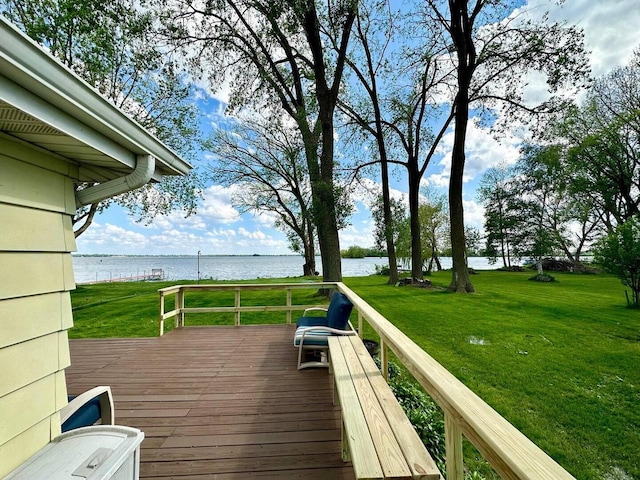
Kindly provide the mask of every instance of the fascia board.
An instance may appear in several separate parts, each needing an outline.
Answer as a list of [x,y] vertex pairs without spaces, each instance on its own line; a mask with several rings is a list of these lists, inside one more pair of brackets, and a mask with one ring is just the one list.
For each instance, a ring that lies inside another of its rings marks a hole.
[[10,104],[24,112],[53,127],[65,134],[74,138],[116,160],[129,168],[135,168],[136,162],[136,155],[129,149],[97,132],[68,114],[60,110],[40,97],[36,96],[8,79],[0,75],[0,99]]
[[[149,154],[155,157],[164,167],[162,173],[177,175],[188,173],[192,166],[156,138],[139,124],[107,101],[100,93],[53,57],[4,18],[0,15],[0,74],[62,112],[137,155]],[[58,129],[60,125],[52,125]]]

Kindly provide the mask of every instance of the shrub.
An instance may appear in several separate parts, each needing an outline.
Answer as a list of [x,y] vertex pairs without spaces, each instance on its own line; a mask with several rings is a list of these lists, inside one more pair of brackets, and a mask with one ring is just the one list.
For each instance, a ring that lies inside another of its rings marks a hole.
[[632,218],[618,226],[615,231],[602,239],[596,246],[594,250],[595,256],[594,260],[602,266],[604,270],[615,275],[620,278],[623,284],[631,289],[632,295],[632,301],[627,297],[628,305],[638,308],[640,304],[640,219]]
[[537,274],[529,278],[530,281],[547,282],[554,282],[556,281],[555,277],[552,276],[548,274]]

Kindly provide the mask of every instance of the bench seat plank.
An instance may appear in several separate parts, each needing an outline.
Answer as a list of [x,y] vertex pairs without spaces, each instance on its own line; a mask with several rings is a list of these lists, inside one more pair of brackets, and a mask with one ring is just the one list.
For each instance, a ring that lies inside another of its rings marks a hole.
[[356,391],[352,381],[347,362],[337,341],[341,337],[329,337],[329,346],[334,345],[331,358],[331,364],[342,412],[343,436],[347,435],[347,441],[350,455],[353,465],[356,479],[377,479],[384,478],[383,473],[364,414],[360,405]]
[[[411,473],[395,435],[375,392],[370,383],[360,358],[354,348],[358,343],[364,346],[359,338],[353,343],[349,337],[339,337],[338,340],[343,353],[362,409],[384,474],[384,478],[390,478],[407,479],[411,478]],[[375,365],[369,355],[368,359],[375,369]]]
[[386,381],[372,359],[361,340],[357,337],[344,337],[349,338],[354,350],[358,356],[361,364],[396,437],[400,439],[399,443],[413,478],[428,480],[440,480],[442,477],[433,459],[424,446],[422,441],[404,412]]

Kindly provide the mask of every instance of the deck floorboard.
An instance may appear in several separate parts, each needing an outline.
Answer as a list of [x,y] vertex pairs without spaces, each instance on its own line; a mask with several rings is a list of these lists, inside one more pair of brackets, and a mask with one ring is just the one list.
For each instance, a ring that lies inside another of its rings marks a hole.
[[129,339],[75,339],[70,341],[71,365],[66,372],[68,394],[76,395],[96,385],[110,385],[114,396],[117,424],[137,427],[146,433],[141,452],[141,478],[152,480],[230,480],[249,477],[263,479],[353,479],[352,466],[341,461],[340,432],[340,412],[332,403],[331,378],[325,369],[297,371],[297,353],[292,345],[294,327],[289,324],[233,327],[191,327],[175,330],[159,338]]

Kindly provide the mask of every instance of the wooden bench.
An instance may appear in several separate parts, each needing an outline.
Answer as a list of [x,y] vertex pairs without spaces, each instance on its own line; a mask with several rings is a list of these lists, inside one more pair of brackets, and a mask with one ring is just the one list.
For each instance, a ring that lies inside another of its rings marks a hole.
[[329,338],[330,365],[334,378],[334,402],[342,407],[342,444],[343,460],[352,462],[356,479],[384,479],[391,478],[441,480],[441,475],[436,465],[359,337],[355,336],[335,336]]

